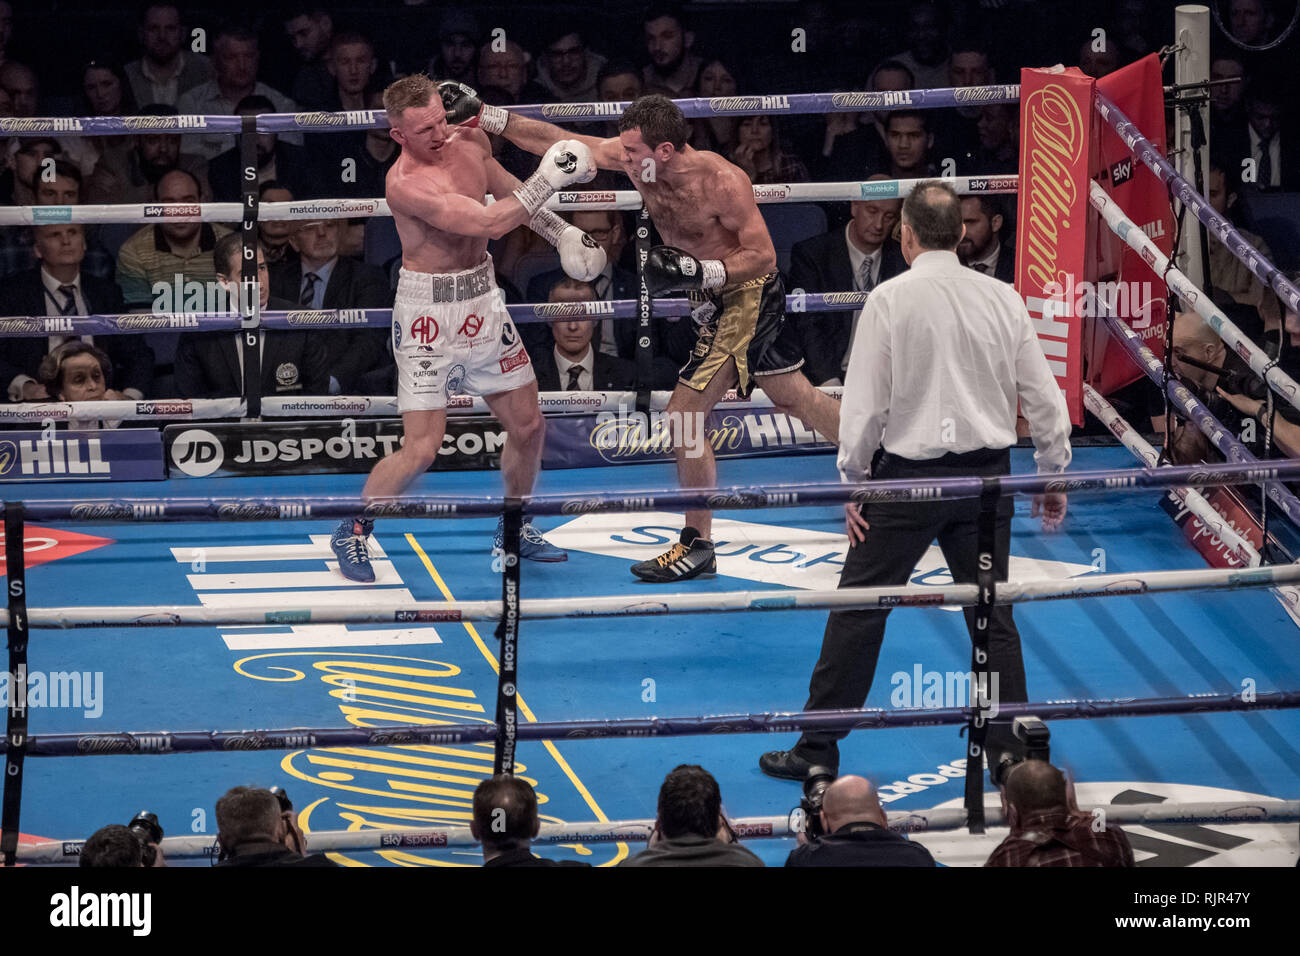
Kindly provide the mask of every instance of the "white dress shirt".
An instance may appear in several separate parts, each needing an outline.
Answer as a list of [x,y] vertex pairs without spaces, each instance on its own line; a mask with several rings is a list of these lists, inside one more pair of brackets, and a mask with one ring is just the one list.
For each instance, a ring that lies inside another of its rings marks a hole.
[[963,267],[953,251],[927,251],[915,257],[909,270],[877,286],[864,308],[850,358],[841,407],[840,448],[837,463],[843,482],[856,483],[870,477],[870,463],[877,448],[910,460],[930,460],[949,453],[1005,448],[1016,444],[1017,400],[1029,424],[1036,448],[1035,458],[1040,474],[1064,471],[1071,459],[1069,417],[1064,397],[1048,366],[1025,305],[1012,286]]
[[581,360],[575,363],[563,355],[557,347],[553,351],[557,369],[559,373],[559,386],[562,391],[568,390],[569,369],[576,366],[581,369],[578,376],[579,390],[584,391],[594,391],[594,352],[589,344],[585,354]]

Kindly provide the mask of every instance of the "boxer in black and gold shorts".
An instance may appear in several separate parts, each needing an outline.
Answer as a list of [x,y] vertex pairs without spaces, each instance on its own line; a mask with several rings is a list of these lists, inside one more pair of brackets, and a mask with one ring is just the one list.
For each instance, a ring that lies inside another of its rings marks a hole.
[[785,289],[779,273],[773,272],[731,287],[712,291],[694,290],[689,295],[696,332],[696,343],[690,358],[679,374],[680,383],[697,391],[703,391],[729,358],[734,358],[738,377],[737,392],[742,397],[748,397],[755,387],[755,377],[796,371],[803,366],[803,358],[785,321]]

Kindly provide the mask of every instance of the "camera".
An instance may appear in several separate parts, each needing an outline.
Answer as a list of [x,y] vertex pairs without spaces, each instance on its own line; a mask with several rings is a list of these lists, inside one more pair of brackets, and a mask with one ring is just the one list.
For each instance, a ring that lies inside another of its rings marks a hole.
[[814,766],[809,768],[803,787],[803,793],[799,807],[803,814],[804,832],[809,840],[817,839],[825,835],[820,815],[822,811],[825,791],[836,778],[836,773],[826,766]]
[[164,832],[155,813],[148,811],[141,811],[127,823],[127,827],[140,841],[142,853],[142,863],[144,867],[149,868],[155,866],[157,859],[157,846],[163,838]]
[[998,737],[991,735],[985,745],[991,782],[1001,788],[1005,783],[1008,773],[1013,767],[1026,760],[1037,760],[1048,761],[1050,757],[1050,730],[1040,718],[1029,716],[1015,718],[1012,727],[1012,735],[1009,740],[1005,735]]
[[293,806],[289,797],[284,789],[278,786],[274,786],[268,789],[277,799],[281,812],[286,813],[292,812]]

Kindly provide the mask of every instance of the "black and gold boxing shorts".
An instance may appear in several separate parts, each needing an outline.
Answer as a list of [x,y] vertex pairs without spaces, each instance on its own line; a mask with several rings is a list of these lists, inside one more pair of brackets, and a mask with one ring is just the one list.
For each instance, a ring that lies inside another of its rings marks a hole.
[[803,359],[792,327],[788,327],[785,318],[785,289],[779,273],[774,272],[722,290],[689,293],[696,333],[696,341],[690,358],[679,374],[680,383],[696,391],[704,391],[714,376],[729,360],[734,358],[738,377],[737,390],[742,397],[748,397],[755,387],[754,377],[795,371],[803,365]]

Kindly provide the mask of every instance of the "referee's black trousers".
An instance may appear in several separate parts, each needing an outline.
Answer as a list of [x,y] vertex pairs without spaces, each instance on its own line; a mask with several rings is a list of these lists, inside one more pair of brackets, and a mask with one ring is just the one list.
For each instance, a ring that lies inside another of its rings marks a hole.
[[[922,556],[936,537],[955,582],[976,583],[978,498],[927,502],[873,502],[862,505],[862,514],[870,526],[863,543],[850,547],[840,579],[840,588],[905,585]],[[830,613],[819,659],[812,675],[805,711],[863,707],[869,693],[882,644],[889,610],[855,610]],[[873,478],[890,479],[1009,475],[1010,449],[980,450],[917,462],[883,453],[873,471]],[[994,607],[988,625],[990,670],[997,675],[997,701],[1027,701],[1020,640],[1009,605]],[[805,733],[794,749],[798,756],[833,768],[839,766],[838,743],[848,731]],[[998,582],[1007,580],[1012,499],[1004,496],[999,504],[993,568]],[[973,631],[974,608],[963,608],[968,629]],[[953,670],[967,671],[970,659],[954,663]],[[924,670],[935,662],[923,661]]]

